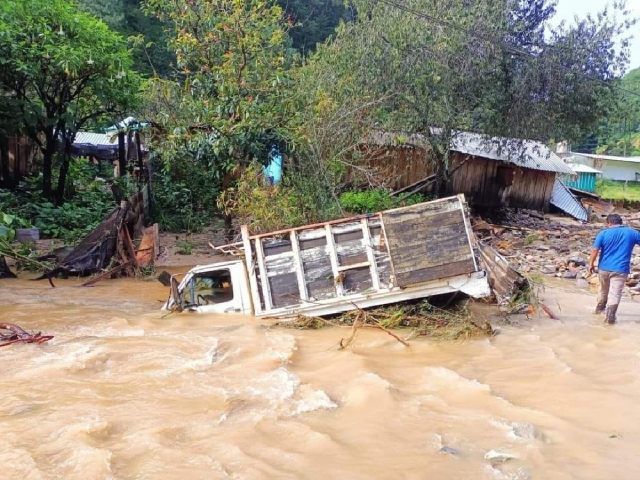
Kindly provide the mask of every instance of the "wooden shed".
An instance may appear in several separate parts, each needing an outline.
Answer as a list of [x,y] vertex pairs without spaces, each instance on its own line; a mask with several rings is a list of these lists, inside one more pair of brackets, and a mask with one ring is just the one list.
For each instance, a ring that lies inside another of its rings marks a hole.
[[[470,204],[475,207],[496,207],[501,206],[548,211],[557,174],[571,175],[575,172],[544,144],[535,141],[494,137],[468,132],[455,132],[451,140],[448,172],[451,178],[446,187],[446,195],[464,194]],[[389,180],[387,186],[394,189],[401,189],[417,183],[433,174],[433,168],[430,159],[430,149],[424,136],[418,135],[405,136],[399,143],[397,137],[388,133],[375,133],[366,143],[372,153],[368,165]]]
[[34,142],[25,137],[14,136],[6,137],[0,136],[0,186],[6,188],[13,188],[33,170],[34,163],[38,150]]

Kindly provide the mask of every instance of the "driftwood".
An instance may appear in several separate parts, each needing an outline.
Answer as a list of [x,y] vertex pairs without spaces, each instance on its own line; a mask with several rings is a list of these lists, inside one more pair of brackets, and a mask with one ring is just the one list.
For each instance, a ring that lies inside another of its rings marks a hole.
[[85,287],[91,286],[95,284],[104,279],[109,278],[118,273],[123,269],[131,264],[131,260],[130,262],[123,263],[97,276],[86,282],[80,286]]
[[28,332],[16,325],[12,324],[0,323],[0,347],[7,346],[16,343],[34,343],[41,344],[51,340],[55,336],[47,335],[43,335],[39,332],[34,334]]
[[542,304],[540,304],[541,309],[549,316],[549,318],[556,320],[559,320],[559,316],[558,318],[546,305]]

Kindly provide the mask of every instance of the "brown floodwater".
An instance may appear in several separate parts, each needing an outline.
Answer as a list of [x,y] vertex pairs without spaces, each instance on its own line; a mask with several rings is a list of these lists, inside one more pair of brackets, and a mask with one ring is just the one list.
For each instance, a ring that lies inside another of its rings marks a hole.
[[441,344],[419,337],[408,349],[378,330],[361,333],[354,348],[341,352],[335,347],[346,330],[302,331],[266,328],[255,319],[237,316],[173,315],[163,318],[159,309],[167,291],[158,283],[130,280],[104,281],[91,288],[78,288],[76,281],[58,281],[58,288],[22,280],[0,282],[0,320],[56,336],[46,345],[14,345],[0,349],[0,479],[327,479],[639,479],[640,475],[640,315],[636,305],[626,299],[618,325],[608,328],[589,312],[594,298],[586,293],[561,293],[559,305],[547,290],[548,305],[560,312],[561,322],[542,317],[503,327],[496,337]]

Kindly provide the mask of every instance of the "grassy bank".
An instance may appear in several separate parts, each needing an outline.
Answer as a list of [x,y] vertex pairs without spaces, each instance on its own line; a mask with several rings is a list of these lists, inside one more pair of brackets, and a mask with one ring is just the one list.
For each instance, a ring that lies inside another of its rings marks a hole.
[[616,181],[601,179],[597,183],[597,192],[603,200],[620,201],[627,201],[640,202],[640,182],[628,182]]

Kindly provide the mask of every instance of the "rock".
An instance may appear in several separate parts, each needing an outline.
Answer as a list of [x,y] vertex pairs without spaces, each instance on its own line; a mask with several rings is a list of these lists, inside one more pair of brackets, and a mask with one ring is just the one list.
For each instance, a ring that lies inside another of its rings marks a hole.
[[547,257],[556,257],[558,254],[557,250],[553,249],[550,249],[546,251],[545,254]]
[[588,288],[589,286],[589,282],[583,278],[580,278],[576,280],[576,286],[579,288]]
[[459,456],[459,451],[453,448],[447,446],[443,446],[439,451],[440,453],[447,454],[455,456]]
[[544,436],[537,427],[529,423],[522,422],[512,424],[512,429],[515,436],[519,438],[528,440],[532,439],[545,440]]
[[574,269],[568,269],[562,274],[562,278],[569,279],[576,279],[577,275],[577,271]]
[[[540,251],[546,251],[550,250],[550,247],[546,245],[542,244],[538,244],[534,246],[536,247],[535,248]],[[533,242],[536,243],[538,242]]]
[[554,265],[543,265],[541,269],[542,273],[549,275],[552,275],[556,273],[556,266]]
[[498,450],[491,450],[485,454],[485,460],[489,461],[492,466],[498,464],[504,463],[510,460],[519,458],[518,456],[512,453],[504,451]]
[[586,266],[587,264],[587,260],[584,258],[580,256],[573,256],[573,255],[569,258],[569,262],[573,262],[576,266]]

